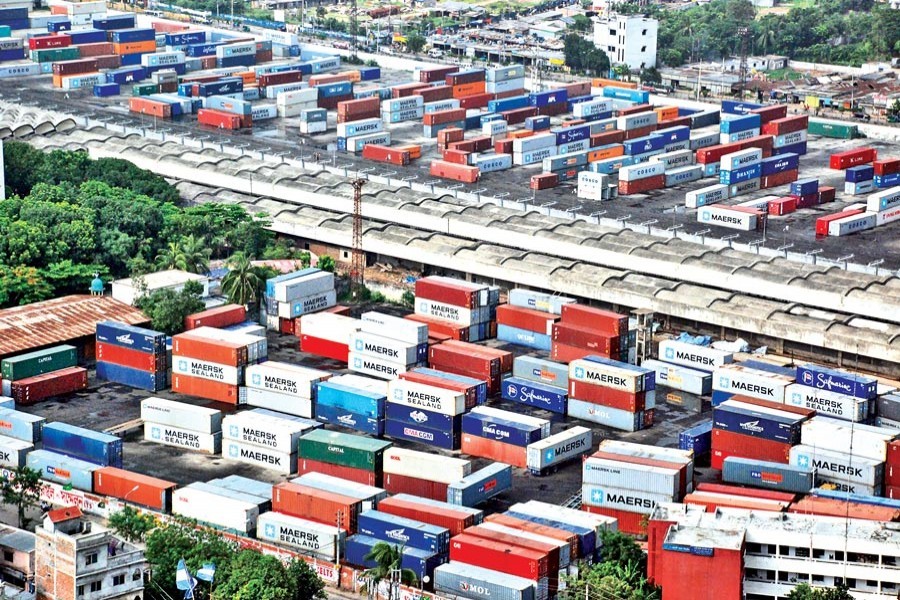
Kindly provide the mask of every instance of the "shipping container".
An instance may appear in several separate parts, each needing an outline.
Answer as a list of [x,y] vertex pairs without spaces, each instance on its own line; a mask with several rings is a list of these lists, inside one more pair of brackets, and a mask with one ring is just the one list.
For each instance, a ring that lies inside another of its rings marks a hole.
[[205,524],[241,534],[253,534],[256,529],[259,512],[259,505],[248,496],[242,499],[224,495],[220,492],[225,491],[200,483],[194,483],[184,487],[176,489],[173,494],[173,514],[193,519]]
[[259,516],[256,535],[258,539],[283,545],[299,552],[332,562],[343,556],[343,547],[345,540],[345,532],[334,526],[299,518],[276,512],[267,512]]
[[170,512],[172,508],[172,494],[176,487],[175,483],[113,467],[104,467],[93,471],[94,493],[120,499],[126,504],[129,502],[164,512]]
[[333,492],[360,500],[361,504],[361,510],[372,510],[378,508],[380,502],[388,498],[386,490],[377,487],[356,482],[323,473],[310,471],[290,480],[292,483]]
[[145,441],[183,448],[210,454],[221,454],[221,447],[222,435],[220,431],[209,433],[200,432],[174,425],[144,421],[144,437]]
[[447,502],[454,505],[475,506],[509,490],[512,486],[512,471],[510,465],[499,463],[495,463],[475,472],[455,483],[449,484]]
[[383,455],[387,449],[391,447],[391,443],[378,440],[374,440],[360,436],[322,430],[317,430],[301,436],[299,443],[299,456],[303,459],[309,459],[379,473],[382,468]]
[[166,339],[166,334],[147,329],[109,321],[97,323],[96,336],[96,341],[130,348],[144,352],[157,353],[165,353]]
[[723,462],[723,470],[722,477],[725,482],[798,493],[806,493],[816,485],[816,468],[809,466],[792,466],[783,464],[736,457],[728,457]]
[[828,368],[820,365],[806,364],[797,367],[797,382],[803,385],[827,391],[841,393],[864,399],[874,399],[877,392],[877,381],[871,377]]
[[141,401],[141,419],[148,422],[178,427],[186,430],[209,434],[221,431],[222,417],[221,411],[205,407],[154,397],[150,397]]
[[0,364],[0,371],[2,378],[13,381],[28,378],[77,365],[77,350],[74,346],[63,345],[45,350],[33,352],[2,360]]
[[453,596],[469,598],[473,600],[537,600],[535,582],[528,579],[505,574],[497,571],[454,561],[438,567],[434,570],[434,583],[435,591]]
[[283,482],[273,486],[272,507],[274,511],[328,525],[337,524],[349,533],[356,533],[357,518],[360,512],[360,501],[352,498],[331,492],[293,483]]
[[93,473],[102,467],[89,462],[72,458],[68,456],[47,450],[35,450],[28,453],[26,459],[26,464],[29,468],[39,472],[41,478],[64,486],[70,486],[76,489],[88,492],[93,492]]
[[44,424],[42,435],[43,447],[48,450],[104,466],[122,467],[122,440],[114,436],[58,422]]

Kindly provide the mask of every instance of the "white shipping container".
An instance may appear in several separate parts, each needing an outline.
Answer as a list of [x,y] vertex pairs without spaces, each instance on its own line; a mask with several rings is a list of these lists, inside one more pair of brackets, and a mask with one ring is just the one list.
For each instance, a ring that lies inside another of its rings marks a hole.
[[670,363],[678,364],[710,372],[716,368],[733,362],[733,353],[712,348],[673,340],[660,341],[658,354],[660,359]]
[[248,502],[213,494],[209,491],[193,488],[189,485],[175,490],[172,503],[173,514],[179,515],[205,523],[246,534],[256,528],[259,511],[258,505]]
[[386,397],[388,394],[388,382],[384,380],[352,374],[345,374],[334,377],[330,380],[333,383],[338,384],[357,389],[369,391]]
[[409,365],[416,364],[417,360],[418,344],[411,344],[387,337],[370,333],[357,332],[351,335],[349,342],[351,350],[359,354],[373,356],[393,362]]
[[423,104],[424,114],[428,114],[440,111],[458,109],[460,106],[460,101],[457,99],[447,99]]
[[880,212],[900,205],[900,186],[897,186],[872,194],[867,198],[867,210],[870,212]]
[[719,144],[719,132],[716,130],[701,131],[703,130],[696,130],[691,132],[690,137],[690,150],[696,150],[707,147],[714,146]]
[[256,411],[242,411],[226,416],[223,420],[223,438],[267,449],[271,451],[286,454],[295,453],[301,435],[311,429],[311,425],[287,418],[280,418],[269,415],[261,414]]
[[[300,132],[304,134],[313,134],[327,132],[327,123],[323,121],[318,122],[301,122],[299,128]],[[286,117],[291,116],[289,115],[280,113],[279,116]]]
[[656,494],[643,491],[630,490],[585,484],[582,487],[582,502],[587,505],[620,510],[628,512],[651,515],[657,504],[673,502],[675,497],[664,494]]
[[388,382],[388,392],[387,397],[390,402],[452,416],[463,414],[466,410],[466,401],[465,394],[442,388],[400,379],[395,379]]
[[760,135],[760,128],[754,128],[748,130],[732,133],[720,133],[719,140],[719,144],[726,144],[746,140]]
[[331,313],[311,313],[300,318],[301,334],[332,341],[342,344],[348,344],[351,335],[359,330],[360,322],[356,319]]
[[773,142],[773,148],[779,148],[808,141],[808,133],[806,129],[781,135],[776,136]]
[[358,353],[351,351],[348,356],[348,368],[352,371],[383,379],[393,379],[407,371],[408,365],[402,363],[390,361],[383,358]]
[[551,133],[542,133],[524,138],[518,138],[513,140],[513,154],[523,154],[546,148],[556,147],[556,135]]
[[331,378],[331,373],[298,365],[272,361],[246,367],[246,387],[308,399],[313,397],[315,383]]
[[526,468],[538,471],[565,461],[590,451],[593,441],[592,430],[584,427],[577,426],[528,445],[526,451]]
[[156,397],[150,397],[141,401],[141,417],[142,421],[175,426],[187,430],[210,434],[221,431],[222,414],[219,410]]
[[473,324],[473,310],[424,298],[418,297],[415,300],[415,314],[417,314],[452,322],[459,325],[469,325]]
[[144,421],[144,441],[188,449],[209,454],[219,454],[221,450],[221,442],[222,436],[221,432],[211,433],[202,433],[167,424],[148,422]]
[[482,124],[482,131],[483,135],[492,137],[504,135],[507,133],[508,125],[506,121],[500,120],[495,120]]
[[332,562],[338,560],[338,551],[343,545],[345,538],[345,532],[334,526],[326,525],[276,512],[266,512],[259,516],[257,524],[257,539],[283,545],[307,554]]
[[882,462],[886,460],[887,444],[898,436],[900,432],[881,428],[852,423],[821,416],[816,416],[803,423],[801,431],[801,444],[838,451],[845,451],[851,448],[854,455],[875,459]]
[[762,159],[762,150],[759,148],[752,148],[724,155],[720,159],[720,169],[727,171],[733,171],[760,163]]
[[276,283],[274,287],[274,299],[280,302],[290,302],[296,299],[302,298],[335,290],[334,281],[334,274],[326,271],[319,271],[305,276],[287,280]]
[[694,464],[694,451],[675,448],[668,448],[608,439],[600,443],[599,449],[605,452],[622,455],[670,462],[687,466],[685,481],[689,486],[693,480]]
[[569,366],[569,378],[575,380],[621,390],[634,393],[642,391],[642,382],[643,374],[624,368],[579,359],[571,362]]
[[172,369],[173,373],[185,375],[215,381],[226,384],[237,385],[243,383],[243,368],[204,361],[192,358],[174,355],[172,361]]
[[775,374],[734,364],[730,364],[715,368],[713,375],[713,390],[721,391],[763,399],[783,404],[785,400],[785,393],[788,386],[794,383],[794,378]]
[[287,475],[297,472],[298,458],[297,453],[290,454],[272,449],[224,438],[222,455],[226,458],[247,464],[253,465]]
[[656,162],[658,163],[646,163],[635,165],[623,166],[619,171],[619,180],[625,182],[634,181],[642,179],[665,174],[665,164]]
[[745,231],[751,231],[757,229],[757,215],[750,213],[741,211],[737,211],[729,207],[719,206],[704,206],[698,210],[697,217],[698,222],[708,224]]
[[[626,131],[628,130],[656,125],[658,121],[658,114],[654,111],[649,111],[623,116],[617,117],[617,129]],[[615,101],[612,103],[615,105]]]
[[428,328],[425,324],[373,311],[362,313],[360,320],[360,331],[390,338],[416,345],[425,344],[428,340]]
[[577,118],[584,118],[612,111],[613,105],[612,101],[607,99],[594,99],[594,100],[578,103],[573,106],[573,115]]
[[698,208],[720,202],[729,198],[729,190],[727,185],[721,184],[716,184],[692,191],[687,192],[685,196],[685,205],[689,208]]
[[630,463],[591,456],[586,458],[582,465],[582,482],[586,484],[655,493],[676,497],[680,489],[680,470],[676,468],[667,468]]
[[880,226],[900,220],[900,206],[892,208],[876,213],[875,212],[876,226]]
[[383,474],[393,474],[449,484],[456,482],[471,474],[471,462],[467,460],[429,453],[392,447],[385,450],[383,457]]
[[555,515],[564,522],[594,530],[599,535],[603,531],[617,531],[617,520],[613,517],[589,513],[579,510],[534,500],[518,503],[510,507],[509,511],[537,517],[545,517],[550,514]]
[[4,436],[0,436],[0,466],[16,469],[26,465],[26,455],[34,449],[34,445],[14,438]]
[[656,385],[697,395],[708,395],[711,390],[711,373],[661,361],[651,359],[642,361],[642,366],[654,370],[656,374]]
[[805,408],[814,409],[820,414],[838,419],[855,422],[860,422],[868,419],[868,400],[797,384],[786,387],[785,404]]
[[874,228],[877,223],[876,213],[863,213],[861,214],[853,215],[840,219],[832,221],[828,223],[828,236],[843,236]]
[[307,398],[301,398],[297,396],[254,388],[241,387],[239,391],[239,404],[253,407],[262,408],[305,418],[314,418],[314,400]]
[[866,181],[856,182],[844,182],[844,193],[848,195],[860,195],[871,192],[874,188],[874,181],[871,179]]
[[677,150],[679,151],[666,152],[650,157],[648,162],[653,163],[662,163],[664,167],[665,171],[680,167],[691,166],[694,161],[694,153],[689,150]]
[[803,468],[816,468],[818,477],[827,477],[833,480],[851,482],[871,486],[877,486],[883,483],[885,464],[877,460],[844,452],[825,449],[801,444],[792,447],[790,451],[790,464]]
[[282,92],[277,94],[276,101],[277,106],[282,107],[292,106],[300,104],[313,103],[317,102],[318,96],[318,92],[317,88],[306,88],[302,89]]
[[517,90],[524,90],[525,81],[524,78],[517,78],[504,81],[487,81],[485,91],[486,93],[495,94],[511,92]]
[[608,175],[589,171],[583,171],[578,174],[577,196],[580,198],[600,200],[605,198],[608,194],[609,185],[610,179]]
[[755,178],[729,186],[729,196],[734,197],[761,189],[761,178]]
[[663,150],[667,153],[672,152],[684,150],[690,150],[690,140],[682,140],[684,141],[673,142],[664,146]]
[[278,302],[278,317],[288,319],[296,318],[301,316],[335,306],[337,302],[337,291],[333,289],[328,291],[298,298],[288,302]]
[[384,131],[384,121],[380,118],[370,118],[361,120],[337,123],[337,137],[350,137],[359,135],[379,132]]

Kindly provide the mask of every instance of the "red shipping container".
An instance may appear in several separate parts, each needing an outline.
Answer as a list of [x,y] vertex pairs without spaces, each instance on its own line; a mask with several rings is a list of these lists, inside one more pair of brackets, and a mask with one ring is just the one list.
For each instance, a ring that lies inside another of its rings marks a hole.
[[324,97],[320,96],[317,100],[317,108],[336,109],[337,105],[341,102],[353,99],[353,93],[331,97]]
[[87,370],[79,367],[70,367],[48,373],[11,382],[11,395],[17,404],[30,405],[45,399],[86,389],[88,388]]
[[570,346],[551,341],[551,353],[550,358],[555,361],[567,363],[580,359],[593,354],[597,354],[597,352],[588,349]]
[[488,359],[495,359],[499,360],[499,367],[500,373],[512,372],[514,356],[512,352],[464,342],[456,341],[449,341],[443,346],[455,347],[466,353],[481,357]]
[[820,217],[816,219],[815,231],[817,236],[827,236],[830,223],[837,220],[856,215],[862,214],[863,211],[859,210],[848,210]]
[[774,141],[774,137],[770,135],[763,135],[755,137],[739,142],[738,142],[741,150],[752,148],[760,148],[763,152],[763,158],[766,158],[770,156],[773,148]]
[[273,59],[273,54],[272,50],[266,50],[264,51],[257,51],[255,55],[255,63],[259,64],[272,61]]
[[354,120],[368,118],[373,114],[376,116],[380,115],[380,98],[374,95],[373,97],[351,100],[339,103],[337,107],[338,117],[348,120]]
[[466,183],[473,183],[477,182],[480,176],[480,170],[476,167],[455,164],[440,160],[433,160],[430,165],[429,174],[433,176],[449,179]]
[[775,120],[784,119],[787,115],[787,104],[780,104],[778,105],[770,105],[751,110],[750,113],[756,114],[760,114],[761,124],[763,126]]
[[427,343],[429,346],[439,344],[450,340],[454,338],[446,335],[429,332],[428,335],[428,341]]
[[443,86],[430,86],[417,89],[414,95],[422,95],[424,103],[429,103],[444,100],[452,99],[452,86],[441,85]]
[[732,456],[788,464],[791,444],[743,435],[735,432],[713,429],[712,434],[712,448],[711,467],[721,471],[725,457]]
[[189,315],[185,319],[185,329],[189,330],[204,326],[222,328],[243,323],[246,321],[246,310],[244,306],[233,304],[226,305]]
[[705,507],[706,512],[713,512],[721,507],[726,508],[740,508],[750,510],[757,510],[782,512],[788,507],[789,503],[781,503],[774,505],[771,501],[743,496],[730,496],[700,492],[686,495],[682,502],[689,505],[696,505]]
[[416,371],[409,371],[398,375],[398,379],[424,384],[465,394],[466,398],[466,408],[471,410],[477,403],[477,387],[468,385],[462,382],[450,380]]
[[761,129],[761,134],[777,136],[808,129],[808,115],[800,115],[798,116],[791,116],[774,120],[763,125]]
[[559,581],[560,559],[559,545],[548,541],[539,541],[523,537],[517,534],[502,532],[479,525],[466,530],[464,534],[487,540],[501,543],[516,547],[532,550],[547,557],[548,573],[548,588],[552,597],[558,589]]
[[96,342],[96,348],[95,353],[97,361],[110,363],[148,372],[166,369],[166,358],[165,354],[156,354],[138,351],[134,349],[101,342]]
[[591,93],[591,81],[583,81],[563,85],[562,88],[567,90],[567,97],[571,99],[590,95]]
[[819,201],[819,197],[818,192],[813,193],[802,196],[796,196],[797,200],[797,208],[799,209],[812,207],[818,205]]
[[489,93],[479,93],[459,97],[460,105],[461,109],[473,109],[486,107],[490,101],[494,100],[494,95]]
[[489,358],[482,355],[473,354],[471,350],[467,348],[453,346],[449,343],[429,347],[429,364],[450,364],[469,371],[489,376],[501,373],[500,358]]
[[452,86],[457,86],[474,83],[485,82],[486,73],[483,69],[479,70],[472,70],[451,73],[445,76],[445,84]]
[[618,190],[621,195],[639,194],[658,189],[665,188],[665,175],[659,175],[632,181],[619,181]]
[[769,215],[780,216],[789,214],[795,211],[797,203],[796,198],[789,196],[770,201],[767,206],[767,208]]
[[410,83],[397,85],[391,87],[391,94],[392,98],[402,98],[417,95],[418,90],[430,87],[426,84],[420,83]]
[[609,335],[595,329],[590,329],[580,326],[560,322],[553,325],[552,330],[552,340],[567,345],[594,350],[602,354],[609,355],[620,351],[620,339],[618,335]]
[[500,112],[504,119],[510,125],[522,124],[528,117],[537,116],[539,110],[535,107],[523,107],[523,108]]
[[761,189],[766,189],[788,184],[797,180],[800,172],[796,169],[762,177],[761,184]]
[[891,499],[900,499],[900,487],[897,486],[885,485],[884,496]]
[[900,520],[900,510],[888,507],[851,502],[830,498],[819,497],[810,495],[792,504],[788,510],[789,513],[807,514],[837,517],[843,519],[860,519],[887,522],[895,522]]
[[467,528],[475,525],[474,515],[464,512],[454,510],[450,507],[443,507],[426,504],[420,504],[411,499],[402,499],[395,496],[384,499],[378,503],[378,511],[448,529],[451,536],[460,534]]
[[430,336],[433,335],[448,336],[452,339],[463,341],[468,341],[469,330],[468,326],[457,325],[450,322],[437,319],[421,315],[410,314],[403,317],[406,319],[427,324]]
[[381,477],[379,472],[372,471],[303,458],[298,458],[298,474],[302,474],[314,472],[328,475],[350,481],[371,486],[381,486]]
[[303,334],[300,339],[300,350],[303,352],[332,359],[344,363],[348,362],[349,349],[348,345],[321,338],[310,336]]
[[284,71],[272,73],[263,73],[258,75],[257,78],[258,87],[263,88],[273,85],[279,85],[298,82],[302,81],[302,73],[298,70],[294,70],[290,71]]
[[555,188],[559,183],[559,176],[554,173],[541,173],[543,174],[531,175],[529,189],[536,190],[541,190]]
[[172,351],[174,356],[182,356],[230,366],[242,366],[247,364],[248,357],[246,345],[228,341],[208,339],[188,332],[173,336],[173,347]]
[[778,403],[753,397],[736,394],[729,399],[756,406],[778,410],[795,414],[808,419],[816,415],[816,410]]
[[641,104],[622,108],[617,110],[617,116],[627,116],[637,114],[650,112],[654,112],[654,107],[649,104]]
[[511,575],[536,581],[548,576],[547,556],[532,550],[480,538],[463,533],[452,538],[450,544],[450,560],[494,570]]
[[279,323],[278,330],[280,334],[285,335],[295,335],[295,320],[293,319],[283,318],[279,317]]
[[[163,21],[153,21],[151,26],[155,31],[163,33],[173,33],[190,30],[189,26],[171,22]],[[66,7],[61,7],[65,10],[66,10]]]
[[900,172],[900,158],[887,159],[877,160],[873,162],[874,174],[877,175],[882,176],[894,174]]
[[526,447],[506,443],[469,434],[463,433],[461,437],[461,444],[460,451],[467,455],[489,459],[496,462],[500,462],[521,468],[526,468]]
[[505,138],[500,140],[496,140],[494,143],[494,149],[495,153],[500,154],[513,154],[513,140],[509,138]]
[[121,56],[113,54],[108,55],[97,56],[98,68],[103,69],[115,69],[121,67]]
[[463,282],[457,283],[432,277],[419,278],[415,283],[415,296],[439,302],[470,309],[478,307],[478,292],[470,285]]
[[490,136],[477,136],[469,139],[474,145],[474,151],[479,152],[489,151],[492,147],[493,141]]
[[476,152],[476,145],[474,140],[460,140],[448,144],[447,149],[454,150],[464,152]]
[[836,191],[834,187],[828,186],[820,186],[818,192],[818,200],[820,204],[831,202],[835,200],[836,195]]
[[590,136],[590,144],[592,148],[614,144],[619,144],[625,140],[625,131],[619,130],[612,130]]
[[447,498],[447,494],[448,484],[424,479],[389,473],[383,473],[383,488],[391,494],[408,494],[445,502]]
[[688,115],[684,117],[674,118],[661,122],[657,124],[657,129],[665,129],[675,127],[690,127],[692,123],[691,119]]
[[321,74],[311,75],[308,80],[310,87],[316,87],[335,83],[352,82],[355,78],[358,80],[354,75],[348,72],[343,73]]
[[172,491],[177,487],[175,483],[114,467],[103,467],[93,472],[94,493],[115,498],[129,502],[165,512],[171,512]]
[[52,35],[45,35],[37,37],[33,37],[28,40],[28,48],[31,50],[47,49],[67,47],[71,45],[71,38],[65,34],[56,34]]
[[872,148],[859,148],[851,150],[830,155],[829,165],[831,169],[841,170],[860,165],[870,163],[877,160],[877,151]]
[[333,526],[337,523],[350,534],[355,533],[358,515],[361,511],[361,502],[350,497],[289,482],[282,482],[274,486],[272,490],[272,510],[288,515],[311,520],[320,523]]
[[427,83],[431,83],[439,81],[445,81],[447,75],[459,71],[459,66],[442,66],[419,71],[420,82]]
[[186,375],[174,374],[172,377],[172,392],[208,399],[228,404],[237,405],[239,401],[239,386],[235,385],[227,384],[207,379],[188,376]]
[[615,312],[581,304],[563,304],[560,314],[563,324],[594,329],[613,335],[625,335],[628,331],[628,316]]
[[385,146],[373,144],[368,144],[363,147],[362,157],[373,161],[402,166],[408,165],[411,159],[409,151],[403,151]]
[[497,323],[546,335],[553,333],[553,325],[559,318],[559,316],[552,314],[522,307],[507,305],[502,305],[497,307],[496,312],[496,317]]
[[241,117],[235,114],[211,109],[205,109],[203,108],[198,110],[197,115],[199,124],[213,127],[221,129],[236,130],[241,128]]
[[498,374],[488,376],[478,372],[459,367],[454,364],[438,364],[430,365],[435,369],[454,374],[461,375],[486,382],[488,395],[492,395],[498,392],[502,375]]
[[543,525],[504,514],[494,514],[485,517],[483,521],[492,523],[557,540],[565,543],[569,545],[569,551],[572,562],[579,557],[580,551],[579,539],[577,535],[571,532],[556,528],[551,526]]
[[645,392],[633,393],[578,381],[569,380],[569,397],[594,404],[631,412],[638,412],[645,410]]
[[443,152],[442,155],[443,160],[456,164],[464,165],[468,165],[472,156],[472,153],[449,149]]
[[884,482],[886,486],[900,486],[900,440],[888,442],[884,478]]
[[657,125],[656,124],[650,125],[644,127],[640,127],[624,131],[624,140],[627,140],[639,138],[647,136],[653,133],[657,130]]
[[791,503],[797,500],[797,494],[783,492],[779,492],[774,490],[747,488],[735,485],[721,484],[702,482],[695,487],[695,491],[702,491],[710,493],[728,494],[728,495],[769,500]]
[[743,149],[741,141],[736,143],[722,144],[699,149],[696,152],[696,161],[701,164],[707,164],[719,162],[723,155],[732,153]]
[[466,117],[466,111],[463,109],[448,109],[425,114],[423,118],[424,125],[430,126],[443,124],[456,121],[463,121]]
[[647,532],[648,515],[615,509],[586,505],[582,505],[582,510],[589,513],[602,515],[618,519],[618,531],[624,533],[639,536],[645,536]]
[[133,97],[129,99],[129,111],[160,118],[171,118],[171,105],[167,103],[152,100],[142,97]]
[[78,45],[80,58],[91,58],[104,55],[114,55],[114,44],[107,42],[100,42],[96,43]]

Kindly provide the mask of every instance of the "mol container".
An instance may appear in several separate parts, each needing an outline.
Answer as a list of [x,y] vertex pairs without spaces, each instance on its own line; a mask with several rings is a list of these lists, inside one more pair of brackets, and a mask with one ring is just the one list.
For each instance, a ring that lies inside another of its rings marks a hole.
[[435,592],[455,596],[464,595],[472,600],[537,600],[535,582],[529,579],[510,575],[489,569],[455,561],[436,567],[433,578]]
[[62,423],[55,422],[44,425],[42,434],[43,448],[48,450],[104,466],[122,467],[122,439],[114,436]]

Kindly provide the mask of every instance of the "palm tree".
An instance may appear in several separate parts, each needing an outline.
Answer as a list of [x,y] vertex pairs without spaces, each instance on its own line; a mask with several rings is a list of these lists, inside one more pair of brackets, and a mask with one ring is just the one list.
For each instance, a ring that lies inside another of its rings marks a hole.
[[367,560],[375,560],[377,566],[364,572],[364,576],[368,578],[371,585],[369,591],[373,594],[382,580],[391,578],[393,572],[399,570],[400,574],[400,581],[403,585],[412,586],[416,585],[418,578],[416,573],[410,569],[401,569],[402,547],[384,542],[378,542],[373,546],[371,551],[363,558]]
[[760,34],[756,41],[761,49],[761,54],[766,55],[770,47],[774,44],[776,35],[774,31],[765,27]]
[[253,267],[248,257],[243,252],[237,252],[226,261],[229,269],[222,282],[222,288],[231,303],[246,305],[256,302],[257,298],[257,291],[260,287],[260,278],[256,267]]
[[181,252],[179,268],[192,273],[203,274],[209,273],[209,261],[211,253],[210,249],[207,247],[204,239],[189,235],[181,240]]
[[179,259],[181,253],[180,245],[176,242],[169,242],[164,249],[160,251],[156,258],[156,264],[159,268],[166,269],[178,269]]

